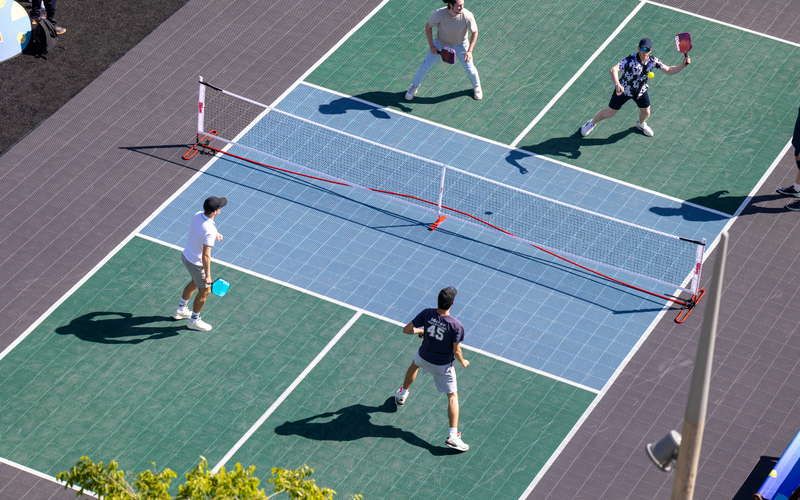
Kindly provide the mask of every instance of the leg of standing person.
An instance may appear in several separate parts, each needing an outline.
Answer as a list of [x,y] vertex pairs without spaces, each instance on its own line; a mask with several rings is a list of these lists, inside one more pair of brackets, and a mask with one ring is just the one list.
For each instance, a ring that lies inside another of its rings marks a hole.
[[[796,176],[793,185],[777,189],[778,193],[791,196],[800,197],[800,149],[794,150],[797,170]],[[800,200],[797,200],[786,205],[785,208],[794,211],[800,211]],[[800,121],[800,115],[797,120]]]
[[[441,58],[440,54],[435,54],[428,50],[425,58],[418,69],[412,81],[412,83],[405,95],[406,100],[412,100],[425,77],[430,70]],[[438,40],[438,38],[434,38],[433,41],[437,50],[441,50],[443,46]]]
[[467,62],[465,58],[466,53],[469,47],[469,40],[465,39],[462,44],[454,47],[456,54],[464,69],[473,87],[474,91],[473,97],[477,100],[482,100],[483,95],[478,72],[473,60]]
[[450,427],[448,437],[445,442],[446,445],[459,451],[467,451],[470,447],[461,438],[461,433],[457,431],[459,415],[459,403],[457,390],[451,393],[447,393],[448,399],[448,418]]
[[57,0],[42,0],[44,7],[46,11],[46,16],[48,20],[54,27],[57,35],[61,35],[65,33],[66,29],[58,25],[58,24],[55,18],[57,6]]
[[398,390],[395,396],[396,403],[400,406],[404,405],[407,398],[410,386],[412,385],[416,378],[419,370],[419,368],[413,361],[407,370],[402,387]]
[[618,95],[613,91],[608,107],[596,113],[596,115],[582,126],[580,130],[581,135],[585,137],[591,133],[598,123],[606,119],[613,117],[630,97],[623,95]]
[[653,137],[654,133],[652,129],[647,125],[646,121],[650,116],[650,100],[648,91],[645,91],[643,95],[635,100],[636,103],[639,108],[639,116],[636,127],[647,137]]

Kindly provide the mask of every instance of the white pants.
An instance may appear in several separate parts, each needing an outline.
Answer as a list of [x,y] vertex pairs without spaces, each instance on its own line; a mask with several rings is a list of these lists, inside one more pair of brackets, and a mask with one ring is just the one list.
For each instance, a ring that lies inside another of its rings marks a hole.
[[[462,44],[450,47],[455,50],[457,59],[461,62],[473,87],[480,85],[478,72],[472,61],[466,62],[465,55],[469,46],[469,40],[465,38]],[[441,55],[431,53],[429,49],[427,55],[423,61],[415,75],[411,85],[419,87],[427,74],[436,63],[441,60]],[[434,45],[440,52],[444,45],[439,42],[438,38],[434,38]]]

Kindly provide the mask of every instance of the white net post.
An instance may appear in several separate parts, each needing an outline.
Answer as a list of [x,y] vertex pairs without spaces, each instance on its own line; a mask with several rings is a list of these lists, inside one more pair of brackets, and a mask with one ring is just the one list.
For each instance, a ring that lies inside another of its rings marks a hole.
[[691,291],[693,295],[696,295],[699,289],[700,276],[704,254],[706,240],[705,237],[702,241],[702,245],[697,245],[696,254],[696,260],[694,268],[694,273],[692,278]]
[[447,170],[447,166],[442,163],[442,170],[440,188],[439,196],[437,205],[438,209],[437,217],[441,217],[442,207],[443,191],[444,187],[446,170]]
[[197,139],[199,142],[201,136],[204,132],[204,119],[205,97],[205,86],[201,75],[199,78],[199,90],[198,109],[197,132]]

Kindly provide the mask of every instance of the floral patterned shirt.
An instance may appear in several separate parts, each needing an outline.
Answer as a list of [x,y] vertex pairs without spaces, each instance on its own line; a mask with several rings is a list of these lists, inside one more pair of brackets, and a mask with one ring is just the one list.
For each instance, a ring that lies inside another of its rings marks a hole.
[[636,98],[641,97],[649,87],[647,83],[648,79],[647,74],[655,68],[661,69],[664,65],[660,60],[651,55],[645,64],[642,64],[639,59],[637,53],[628,56],[619,63],[620,72],[618,76],[620,83],[625,90],[624,95]]

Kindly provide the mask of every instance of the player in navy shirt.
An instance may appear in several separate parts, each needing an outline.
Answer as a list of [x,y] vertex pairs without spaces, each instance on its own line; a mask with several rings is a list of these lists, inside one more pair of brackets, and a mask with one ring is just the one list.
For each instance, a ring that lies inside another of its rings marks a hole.
[[448,287],[440,291],[438,298],[438,309],[425,309],[403,328],[403,333],[410,335],[416,334],[424,340],[406,374],[403,385],[397,392],[395,396],[396,403],[400,406],[404,405],[409,393],[409,388],[422,368],[422,374],[430,372],[434,379],[438,391],[448,394],[448,415],[450,426],[449,435],[445,442],[447,446],[460,451],[467,451],[470,447],[463,442],[457,429],[459,413],[459,407],[456,376],[453,361],[457,359],[463,368],[469,367],[469,361],[463,358],[460,345],[464,338],[463,324],[449,313],[458,290],[453,287]]

